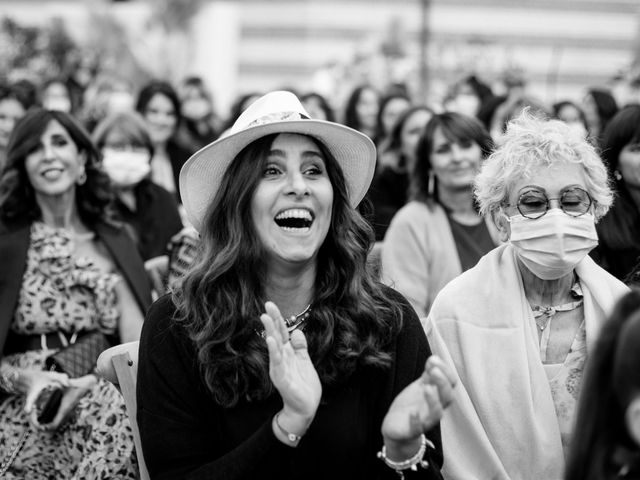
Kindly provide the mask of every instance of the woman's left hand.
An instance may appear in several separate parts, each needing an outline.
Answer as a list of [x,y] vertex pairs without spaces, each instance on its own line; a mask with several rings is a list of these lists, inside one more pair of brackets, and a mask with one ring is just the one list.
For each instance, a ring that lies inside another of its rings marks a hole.
[[[417,451],[421,434],[436,426],[442,417],[444,411],[453,399],[453,389],[456,383],[455,376],[439,357],[431,356],[427,361],[422,375],[399,393],[393,401],[383,421],[382,432],[390,459],[395,457],[401,460],[408,458],[413,454],[406,452],[410,450]],[[405,452],[395,454],[393,452]]]
[[97,384],[97,377],[92,374],[77,378],[69,379],[69,387],[65,388],[63,394],[57,413],[51,422],[47,424],[40,424],[37,420],[38,412],[36,408],[32,409],[30,416],[31,423],[39,428],[47,430],[55,430],[60,427],[74,410],[76,406],[82,397]]

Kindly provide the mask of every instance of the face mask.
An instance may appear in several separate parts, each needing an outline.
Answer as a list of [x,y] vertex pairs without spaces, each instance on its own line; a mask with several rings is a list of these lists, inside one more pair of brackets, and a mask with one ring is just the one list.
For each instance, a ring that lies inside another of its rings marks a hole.
[[108,149],[103,149],[103,168],[109,176],[116,187],[130,187],[136,185],[150,173],[150,155],[148,152],[122,151]]
[[182,105],[181,109],[183,116],[189,119],[195,120],[199,120],[204,118],[208,116],[211,112],[210,105],[206,100],[198,99],[190,99],[184,101]]
[[480,101],[478,97],[474,95],[468,94],[459,94],[455,99],[455,108],[458,113],[464,114],[468,116],[475,117],[478,111],[480,105]]
[[587,138],[588,133],[583,123],[578,121],[579,122],[567,122],[567,124],[570,128],[576,135],[582,139]]
[[526,218],[519,214],[508,218],[511,229],[510,242],[514,247],[519,258],[530,271],[538,277],[544,280],[553,280],[558,279],[570,273],[576,266],[598,243],[598,239],[595,227],[594,216],[588,213],[575,218],[566,214],[561,210],[556,208],[550,210],[543,216],[534,220]]
[[66,112],[70,112],[71,108],[71,103],[69,99],[65,97],[57,96],[49,97],[43,101],[43,108],[48,110],[52,110]]

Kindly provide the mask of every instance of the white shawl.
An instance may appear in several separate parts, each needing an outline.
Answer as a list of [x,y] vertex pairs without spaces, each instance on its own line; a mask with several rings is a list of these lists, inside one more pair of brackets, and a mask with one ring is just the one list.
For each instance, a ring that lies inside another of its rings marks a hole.
[[[432,350],[449,364],[459,377],[454,403],[445,412],[441,425],[445,458],[444,469],[445,479],[478,480],[562,479],[565,462],[556,412],[547,376],[540,358],[538,338],[532,313],[526,298],[513,247],[507,244],[498,247],[483,257],[476,266],[450,282],[436,298],[428,318],[423,321]],[[576,268],[584,296],[585,325],[588,350],[593,345],[603,321],[610,312],[616,300],[629,290],[626,286],[598,266],[587,256]]]

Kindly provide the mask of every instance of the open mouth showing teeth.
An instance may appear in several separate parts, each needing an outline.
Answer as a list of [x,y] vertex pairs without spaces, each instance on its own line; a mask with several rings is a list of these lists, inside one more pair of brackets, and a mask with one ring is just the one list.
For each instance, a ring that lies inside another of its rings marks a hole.
[[314,219],[312,213],[305,209],[290,209],[279,213],[275,218],[276,224],[280,227],[287,230],[300,229],[310,229]]

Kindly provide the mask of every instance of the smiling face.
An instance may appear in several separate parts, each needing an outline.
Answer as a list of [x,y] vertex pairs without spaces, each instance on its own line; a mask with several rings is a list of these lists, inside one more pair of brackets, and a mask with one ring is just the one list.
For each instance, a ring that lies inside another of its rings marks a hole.
[[38,147],[27,155],[25,161],[25,167],[28,178],[36,193],[36,197],[40,198],[60,196],[75,190],[76,181],[84,170],[85,158],[79,151],[76,145],[65,128],[57,120],[51,120],[42,134]]
[[466,140],[462,141],[450,140],[444,135],[442,128],[438,127],[434,132],[433,136],[432,149],[430,153],[430,161],[432,169],[438,181],[439,188],[452,190],[470,188],[479,169],[482,158],[482,151],[478,143],[472,140]]
[[150,100],[145,109],[144,115],[149,131],[151,137],[154,144],[161,144],[167,142],[172,135],[177,125],[177,114],[170,99],[161,93],[156,93]]
[[251,200],[251,216],[258,236],[267,254],[268,263],[293,264],[302,264],[315,261],[317,254],[327,235],[331,224],[333,199],[333,188],[326,169],[325,158],[315,142],[304,135],[282,133],[275,138],[268,153],[262,175]]

